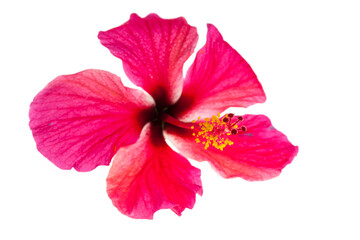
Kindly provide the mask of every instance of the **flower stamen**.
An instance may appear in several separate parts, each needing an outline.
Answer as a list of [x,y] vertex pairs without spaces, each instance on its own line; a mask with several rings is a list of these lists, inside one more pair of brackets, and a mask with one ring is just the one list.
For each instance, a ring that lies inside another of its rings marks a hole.
[[221,118],[219,112],[217,115],[213,115],[211,119],[209,118],[205,118],[205,121],[198,122],[201,118],[199,117],[197,121],[192,121],[192,123],[199,123],[190,128],[195,132],[191,135],[195,136],[195,142],[204,144],[204,150],[212,146],[222,151],[224,147],[228,146],[235,144],[227,136],[238,134],[247,131],[245,126],[238,127],[237,124],[238,122],[243,121],[243,116],[236,116],[232,113],[227,114]]

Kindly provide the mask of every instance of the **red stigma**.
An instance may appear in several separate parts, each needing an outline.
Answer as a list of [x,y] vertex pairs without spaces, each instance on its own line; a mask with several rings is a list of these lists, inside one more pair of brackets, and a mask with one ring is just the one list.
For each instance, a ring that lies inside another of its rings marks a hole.
[[195,129],[195,126],[191,126],[194,132],[192,134],[195,138],[195,143],[200,143],[204,145],[204,150],[212,146],[222,151],[224,147],[228,146],[235,144],[229,137],[232,135],[238,135],[244,133],[247,129],[244,125],[238,126],[237,123],[244,120],[243,116],[234,115],[233,113],[229,113],[222,117],[220,117],[220,113],[217,115],[213,115],[212,118],[206,118],[202,121],[199,120],[201,119],[199,116],[197,121],[193,119],[192,123],[197,123],[198,126]]

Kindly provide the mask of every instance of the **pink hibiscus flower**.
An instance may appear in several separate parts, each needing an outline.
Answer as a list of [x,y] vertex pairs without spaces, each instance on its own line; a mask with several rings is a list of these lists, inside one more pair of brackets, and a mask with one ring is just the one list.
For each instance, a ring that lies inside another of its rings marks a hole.
[[[34,99],[30,107],[30,126],[39,151],[61,169],[75,169],[79,171],[90,171],[100,165],[108,165],[113,160],[107,180],[107,192],[113,203],[122,213],[134,218],[145,218],[152,219],[155,212],[160,209],[169,208],[180,216],[185,208],[193,208],[197,194],[202,195],[202,184],[200,178],[200,170],[190,165],[186,158],[209,162],[224,178],[240,177],[250,181],[269,179],[279,175],[282,169],[291,162],[298,152],[298,148],[290,143],[285,135],[275,129],[266,116],[258,115],[236,116],[230,113],[220,116],[228,107],[247,107],[253,104],[264,102],[266,98],[261,85],[250,66],[222,37],[215,27],[208,23],[207,43],[197,54],[194,62],[183,80],[182,69],[184,63],[193,52],[198,39],[196,28],[189,25],[184,18],[169,19],[165,20],[152,13],[143,19],[133,13],[129,21],[118,27],[105,32],[100,32],[98,36],[102,44],[109,49],[111,53],[122,60],[125,72],[131,81],[148,93],[126,87],[122,83],[120,78],[108,72],[100,70],[87,70],[71,75],[60,76],[48,84]],[[174,151],[166,144],[165,139],[173,143],[180,153]]]

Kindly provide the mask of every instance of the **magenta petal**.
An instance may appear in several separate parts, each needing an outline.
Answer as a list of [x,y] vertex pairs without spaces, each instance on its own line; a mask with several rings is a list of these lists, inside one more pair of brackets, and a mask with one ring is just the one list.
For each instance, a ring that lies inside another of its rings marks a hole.
[[221,35],[213,25],[208,24],[208,28],[207,41],[204,47],[198,51],[195,61],[188,70],[184,84],[182,96],[175,106],[172,110],[172,114],[179,119],[185,121],[190,121],[200,116],[211,116],[223,111],[230,107],[246,107],[256,103],[260,103],[264,102],[266,98],[261,85],[249,64],[244,60],[240,54],[224,41]]
[[139,218],[152,219],[155,212],[160,209],[169,208],[179,215],[186,208],[192,208],[195,202],[195,193],[202,194],[202,186],[200,178],[201,173],[199,169],[192,167],[186,159],[169,148],[166,143],[162,135],[161,125],[156,125],[148,123],[144,128],[140,138],[135,144],[121,148],[115,156],[107,180],[107,192],[113,203],[122,213],[133,218]]
[[119,147],[133,143],[139,138],[142,127],[152,116],[154,103],[150,96],[146,95],[138,90],[127,88],[123,86],[119,77],[106,71],[96,70],[88,70],[71,75],[59,76],[45,87],[34,99],[30,107],[30,126],[39,151],[59,168],[68,169],[74,168],[79,171],[89,171],[100,165],[108,165]]
[[112,54],[123,60],[124,69],[127,75],[134,84],[141,87],[153,96],[158,105],[168,106],[176,102],[179,98],[181,93],[183,81],[182,70],[184,63],[193,52],[197,42],[198,37],[196,28],[188,25],[185,19],[181,17],[174,19],[163,19],[155,14],[151,14],[144,18],[140,18],[137,14],[132,14],[129,21],[118,27],[104,32],[100,32],[98,36],[102,44],[109,49]]
[[229,139],[235,143],[231,146],[227,146],[221,151],[211,146],[206,151],[201,143],[196,143],[192,135],[192,131],[184,128],[176,127],[172,125],[166,125],[165,135],[185,157],[201,161],[209,161],[214,168],[224,177],[228,178],[235,177],[240,177],[250,181],[257,180],[266,180],[278,176],[283,168],[292,161],[297,154],[298,150],[298,146],[293,146],[288,140],[286,136],[277,130],[272,126],[270,121],[266,116],[260,115],[244,115],[241,124],[247,127],[246,132],[236,135],[230,135]]

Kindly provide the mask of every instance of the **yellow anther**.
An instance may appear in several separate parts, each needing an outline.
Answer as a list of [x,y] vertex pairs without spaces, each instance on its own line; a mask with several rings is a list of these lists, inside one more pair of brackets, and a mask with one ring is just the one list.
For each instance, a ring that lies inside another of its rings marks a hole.
[[[205,121],[199,123],[200,128],[201,129],[196,132],[193,133],[193,136],[196,136],[195,141],[196,143],[200,143],[200,142],[204,145],[204,149],[208,149],[210,145],[222,151],[224,150],[222,149],[228,145],[232,145],[233,143],[232,141],[228,139],[228,136],[232,134],[231,133],[228,127],[227,123],[223,122],[220,118],[220,113],[216,114],[218,115],[213,115],[211,119],[209,118],[205,118]],[[200,141],[199,137],[201,137],[206,141]],[[193,127],[192,125],[191,129],[195,129],[194,125]]]

